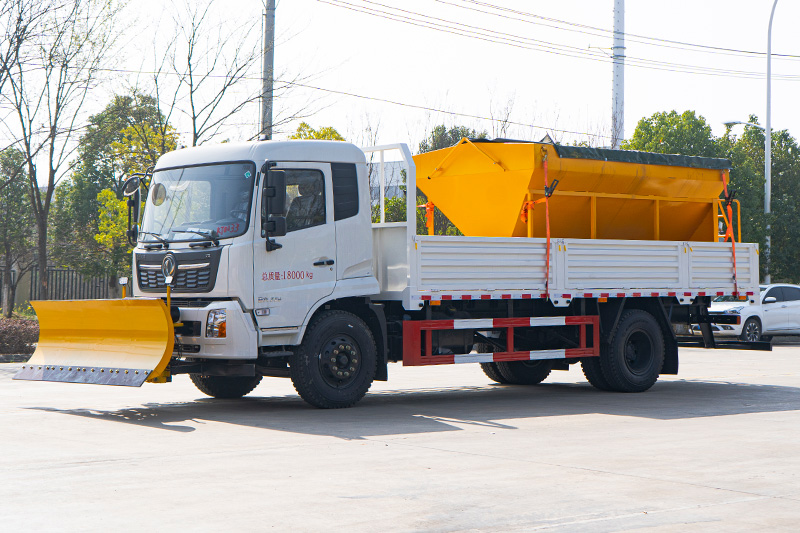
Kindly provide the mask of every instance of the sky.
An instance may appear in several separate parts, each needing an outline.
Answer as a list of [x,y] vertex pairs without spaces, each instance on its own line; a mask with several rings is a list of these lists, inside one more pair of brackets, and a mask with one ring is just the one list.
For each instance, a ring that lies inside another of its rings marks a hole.
[[[303,119],[315,128],[332,126],[349,141],[362,146],[404,142],[414,151],[435,125],[463,125],[492,136],[538,141],[548,133],[557,142],[587,141],[594,146],[610,146],[612,60],[613,0],[277,0],[275,57],[276,85],[282,87],[275,100],[276,119],[285,119],[273,138],[286,139]],[[628,0],[625,7],[626,56],[625,79],[625,137],[631,137],[638,121],[657,112],[694,110],[706,119],[716,135],[724,134],[724,121],[746,121],[754,113],[764,125],[766,113],[766,58],[768,22],[773,0],[674,0],[667,2]],[[118,48],[112,60],[111,78],[91,94],[85,114],[98,113],[113,97],[135,85],[148,91],[148,76],[170,42],[180,42],[181,29],[174,26],[181,1],[141,0],[129,3],[116,39]],[[800,36],[795,27],[800,17],[800,2],[778,0],[773,26],[772,127],[800,137]],[[218,0],[210,13],[208,38],[213,45],[223,39],[229,51],[238,36],[260,46],[264,0]],[[236,115],[212,142],[246,140],[258,132],[259,110],[255,103]],[[237,96],[255,95],[260,87],[261,64],[256,60]],[[181,135],[181,144],[190,145],[188,117],[177,112],[169,118]],[[507,116],[506,128],[496,119]],[[208,0],[186,0],[190,5]]]
[[[281,0],[276,9],[277,42],[275,52],[276,72],[286,69],[310,77],[304,84],[328,90],[298,89],[275,105],[286,112],[306,101],[318,110],[306,120],[313,126],[333,126],[354,142],[368,124],[378,130],[379,142],[407,142],[414,148],[435,124],[463,124],[499,136],[538,140],[546,133],[565,142],[588,139],[599,146],[610,143],[612,65],[610,58],[614,0],[562,0],[558,2],[501,0]],[[625,136],[631,136],[639,119],[660,111],[691,109],[704,116],[718,136],[725,132],[723,123],[756,114],[763,125],[766,114],[766,56],[768,23],[772,0],[674,0],[670,2],[626,1]],[[794,26],[800,18],[800,2],[778,1],[772,32],[772,128],[787,129],[796,137],[800,134],[800,38]],[[499,117],[510,107],[510,129],[501,133],[498,123],[473,117]],[[341,92],[375,99],[357,98]]]

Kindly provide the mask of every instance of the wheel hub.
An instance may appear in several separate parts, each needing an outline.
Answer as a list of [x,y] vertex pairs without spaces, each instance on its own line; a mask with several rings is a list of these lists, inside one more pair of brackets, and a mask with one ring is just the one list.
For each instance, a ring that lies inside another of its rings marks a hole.
[[324,345],[319,357],[319,363],[322,376],[327,383],[335,387],[342,387],[347,385],[355,379],[361,367],[361,354],[358,346],[353,339],[346,335],[338,335],[328,340]]
[[652,359],[653,353],[653,346],[650,338],[644,331],[635,331],[629,336],[625,345],[625,359],[626,365],[631,372],[635,374],[642,374],[647,371]]

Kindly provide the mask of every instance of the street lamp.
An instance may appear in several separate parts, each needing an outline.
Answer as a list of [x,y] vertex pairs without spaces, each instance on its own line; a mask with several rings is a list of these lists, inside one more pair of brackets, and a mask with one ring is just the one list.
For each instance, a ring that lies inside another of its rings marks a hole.
[[770,284],[771,280],[770,273],[771,235],[771,226],[769,222],[769,216],[771,212],[771,135],[772,131],[771,126],[771,44],[772,26],[775,10],[778,0],[774,0],[770,16],[768,30],[767,57],[767,83],[766,106],[766,127],[750,123],[738,121],[726,122],[725,125],[729,127],[738,124],[755,127],[765,132],[765,189],[764,212],[767,218],[765,245],[765,284]]

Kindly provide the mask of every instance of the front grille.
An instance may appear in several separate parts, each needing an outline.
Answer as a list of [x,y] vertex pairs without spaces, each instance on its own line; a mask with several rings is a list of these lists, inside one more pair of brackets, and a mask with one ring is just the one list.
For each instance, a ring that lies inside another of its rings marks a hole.
[[175,263],[175,273],[172,285],[172,293],[210,293],[214,288],[222,250],[222,246],[215,249],[199,251],[179,251],[175,252],[153,251],[140,252],[136,253],[136,277],[140,290],[144,292],[166,292],[165,278],[162,272],[162,264],[167,256],[172,256]]
[[[192,290],[208,290],[212,272],[209,266],[199,269],[179,270],[173,283],[173,287],[177,289]],[[144,290],[151,290],[166,289],[165,278],[160,270],[146,270],[139,268],[139,285]]]

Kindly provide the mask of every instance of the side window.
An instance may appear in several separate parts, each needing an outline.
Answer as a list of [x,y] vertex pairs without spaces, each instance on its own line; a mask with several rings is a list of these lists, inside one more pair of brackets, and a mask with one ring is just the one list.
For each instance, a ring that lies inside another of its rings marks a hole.
[[775,297],[777,302],[785,301],[784,300],[781,290],[781,287],[774,287],[765,295],[765,299],[769,297]]
[[794,287],[781,287],[785,301],[795,301],[800,300],[800,288]]
[[333,194],[334,206],[334,220],[336,221],[345,219],[357,215],[359,210],[358,187],[356,165],[348,163],[331,163],[332,173]]
[[284,213],[286,220],[287,232],[295,231],[319,225],[326,223],[324,175],[321,171],[308,169],[281,169],[285,171],[287,190],[287,201]]

